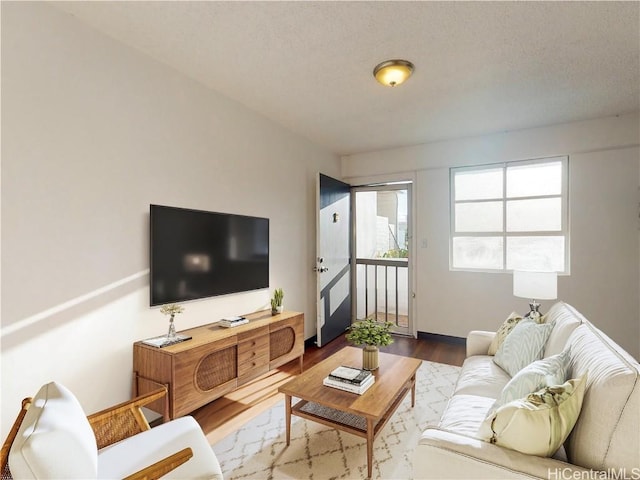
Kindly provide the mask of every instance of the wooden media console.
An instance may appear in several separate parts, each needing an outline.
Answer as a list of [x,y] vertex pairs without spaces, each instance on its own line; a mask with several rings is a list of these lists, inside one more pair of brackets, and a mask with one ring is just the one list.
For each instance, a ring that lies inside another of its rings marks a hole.
[[274,316],[268,311],[245,315],[250,323],[227,329],[214,323],[179,332],[191,336],[191,340],[160,348],[137,342],[133,346],[134,395],[140,395],[157,389],[160,384],[168,389],[168,402],[151,404],[148,408],[162,414],[166,420],[182,416],[232,391],[251,380],[297,358],[299,359],[301,373],[304,348],[304,314],[296,312],[284,312]]

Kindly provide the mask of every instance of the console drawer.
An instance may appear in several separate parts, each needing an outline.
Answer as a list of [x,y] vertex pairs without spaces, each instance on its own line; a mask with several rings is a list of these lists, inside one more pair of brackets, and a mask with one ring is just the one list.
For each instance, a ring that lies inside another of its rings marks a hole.
[[252,372],[259,372],[259,374],[266,373],[269,369],[269,358],[267,353],[262,355],[253,357],[238,363],[238,377],[242,377]]
[[265,355],[269,356],[269,347],[270,343],[268,335],[260,337],[255,337],[238,343],[238,362],[239,364],[253,359],[257,357]]

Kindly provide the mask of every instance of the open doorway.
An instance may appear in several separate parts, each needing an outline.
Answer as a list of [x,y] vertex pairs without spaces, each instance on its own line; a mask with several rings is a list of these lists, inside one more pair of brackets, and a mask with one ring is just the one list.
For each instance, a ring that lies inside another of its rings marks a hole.
[[353,314],[356,319],[372,318],[393,323],[395,333],[412,335],[411,300],[411,226],[411,183],[394,184],[356,187],[352,189],[353,195],[352,203],[353,207],[354,235],[352,253],[354,257],[352,263],[356,267],[353,282],[354,301],[353,306]]

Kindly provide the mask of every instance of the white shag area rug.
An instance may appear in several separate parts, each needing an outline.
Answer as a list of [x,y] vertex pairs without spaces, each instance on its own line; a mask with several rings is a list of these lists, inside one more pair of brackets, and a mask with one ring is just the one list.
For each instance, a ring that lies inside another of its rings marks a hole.
[[[285,437],[285,411],[284,402],[279,402],[275,406],[249,421],[239,429],[212,446],[219,460],[225,480],[243,479],[260,480],[283,479],[295,480],[362,479],[367,477],[366,443],[365,439],[292,415],[291,444],[287,448]],[[416,392],[416,406],[411,408],[411,397],[409,393],[374,442],[372,478],[389,479],[411,479],[413,451],[423,431],[428,425],[437,423],[453,389],[461,368],[437,363],[424,361],[417,373]]]

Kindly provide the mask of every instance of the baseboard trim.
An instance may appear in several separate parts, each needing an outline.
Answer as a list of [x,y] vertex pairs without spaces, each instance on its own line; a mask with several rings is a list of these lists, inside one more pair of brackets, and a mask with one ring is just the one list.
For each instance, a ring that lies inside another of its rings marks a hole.
[[446,343],[458,345],[466,345],[466,338],[433,333],[417,331],[418,339],[431,340]]
[[305,340],[305,349],[307,349],[313,347],[317,347],[316,340],[317,342],[317,335],[315,335]]

